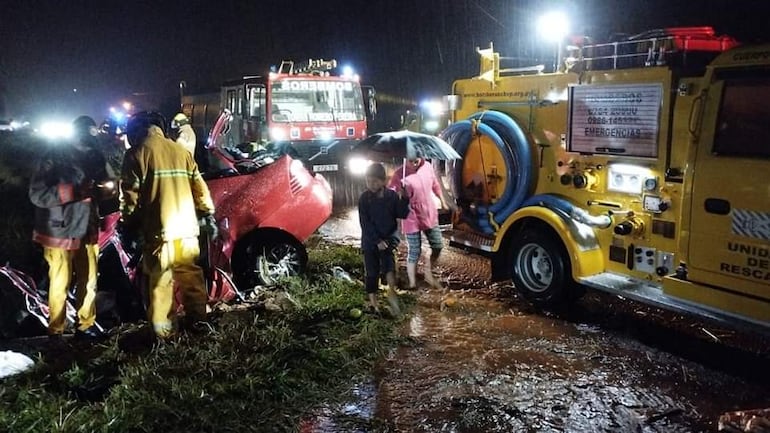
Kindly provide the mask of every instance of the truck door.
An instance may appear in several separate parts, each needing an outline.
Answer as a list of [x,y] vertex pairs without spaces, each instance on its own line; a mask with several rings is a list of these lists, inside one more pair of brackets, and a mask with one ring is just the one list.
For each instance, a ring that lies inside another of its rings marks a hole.
[[746,296],[770,300],[770,101],[770,68],[715,69],[713,82],[705,97],[694,169],[688,270],[690,279]]
[[243,122],[244,102],[244,86],[241,84],[230,86],[223,86],[221,97],[223,109],[228,109],[232,114],[230,126],[226,133],[228,145],[230,147],[244,142]]
[[246,88],[247,102],[247,112],[245,130],[245,141],[252,142],[264,143],[268,140],[266,124],[266,103],[265,86],[254,84],[247,84]]

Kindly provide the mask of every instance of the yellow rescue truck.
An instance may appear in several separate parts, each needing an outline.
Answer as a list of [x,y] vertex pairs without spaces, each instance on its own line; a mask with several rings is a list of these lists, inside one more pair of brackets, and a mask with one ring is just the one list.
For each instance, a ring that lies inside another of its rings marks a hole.
[[457,205],[449,237],[452,244],[490,255],[494,279],[511,278],[518,291],[535,304],[547,305],[576,299],[587,286],[672,310],[683,311],[734,325],[758,325],[758,329],[770,330],[770,46],[741,46],[731,38],[716,35],[710,27],[661,29],[609,44],[586,44],[569,48],[569,55],[555,73],[543,73],[543,68],[501,68],[501,56],[491,47],[480,51],[480,75],[456,81],[448,99],[453,123],[441,133],[464,157],[445,166],[449,189]]

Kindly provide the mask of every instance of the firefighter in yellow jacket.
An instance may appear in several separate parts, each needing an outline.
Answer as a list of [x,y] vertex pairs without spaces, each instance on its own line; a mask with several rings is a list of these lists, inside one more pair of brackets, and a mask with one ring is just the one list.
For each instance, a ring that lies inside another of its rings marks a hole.
[[207,295],[202,269],[196,264],[199,254],[198,236],[201,230],[206,230],[211,237],[216,237],[213,203],[208,189],[192,156],[182,146],[165,137],[165,119],[158,113],[141,112],[131,117],[127,126],[127,135],[131,149],[126,152],[121,175],[122,202],[121,207],[124,230],[137,232],[141,239],[143,255],[143,270],[149,277],[149,319],[157,336],[163,338],[173,335],[175,328],[174,281],[181,292],[186,316],[193,322],[205,319]]

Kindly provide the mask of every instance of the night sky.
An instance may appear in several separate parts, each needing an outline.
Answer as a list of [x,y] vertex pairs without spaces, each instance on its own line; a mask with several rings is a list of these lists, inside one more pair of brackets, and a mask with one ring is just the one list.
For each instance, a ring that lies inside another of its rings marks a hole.
[[261,74],[284,59],[332,58],[355,67],[364,82],[375,86],[379,93],[415,100],[448,93],[454,79],[478,73],[476,46],[487,47],[491,40],[502,55],[521,57],[523,64],[548,63],[547,57],[555,49],[539,39],[533,27],[538,14],[559,7],[570,14],[572,33],[584,33],[600,39],[615,33],[636,33],[655,28],[692,25],[713,25],[718,34],[729,34],[744,42],[769,40],[767,18],[770,14],[770,3],[766,0],[442,0],[334,0],[316,1],[272,0],[230,1],[159,0],[155,1],[5,0],[0,5],[0,92],[5,93],[5,114],[0,106],[0,117],[24,117],[30,120],[55,113],[67,120],[84,113],[103,119],[109,107],[127,97],[164,107],[178,103],[178,82],[185,80],[190,91],[213,91],[221,81],[247,74]]

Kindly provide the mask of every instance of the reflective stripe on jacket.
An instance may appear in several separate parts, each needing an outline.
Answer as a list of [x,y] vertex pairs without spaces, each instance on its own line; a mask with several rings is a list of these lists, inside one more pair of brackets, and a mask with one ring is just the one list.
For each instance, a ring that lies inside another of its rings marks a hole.
[[138,227],[146,242],[158,243],[199,236],[198,214],[207,215],[214,213],[214,206],[208,189],[191,154],[178,144],[164,137],[162,131],[155,126],[151,126],[147,137],[142,144],[129,150],[126,155],[122,169],[121,189],[123,194],[121,209],[124,219],[128,225]]

